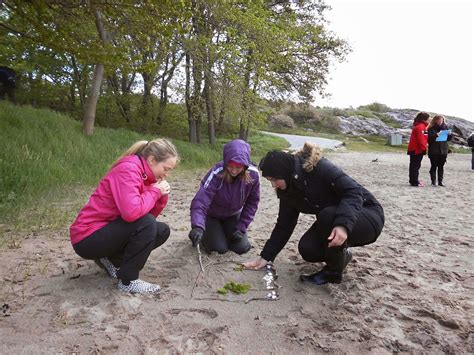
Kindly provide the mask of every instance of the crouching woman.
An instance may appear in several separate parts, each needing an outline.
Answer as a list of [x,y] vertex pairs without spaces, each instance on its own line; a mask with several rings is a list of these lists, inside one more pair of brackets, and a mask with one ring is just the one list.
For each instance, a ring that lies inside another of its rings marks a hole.
[[144,266],[151,252],[165,242],[170,234],[169,226],[155,219],[167,205],[170,186],[166,179],[171,170],[175,168],[178,158],[177,150],[172,143],[164,139],[158,139],[151,141],[140,141],[131,146],[102,179],[87,203],[81,210],[70,228],[71,242],[76,253],[83,258],[93,260],[112,277],[118,279],[118,289],[131,293],[157,293],[161,286],[138,279],[139,273]]
[[362,246],[375,242],[380,234],[384,224],[384,212],[382,206],[370,192],[322,156],[321,149],[316,145],[306,142],[302,150],[295,155],[283,152],[271,151],[262,159],[259,165],[263,176],[270,181],[280,201],[277,222],[259,257],[255,260],[243,264],[247,269],[260,269],[275,258],[287,243],[295,228],[300,213],[316,215],[317,219],[300,239],[298,249],[303,259],[309,262],[322,262],[326,264],[322,270],[310,275],[301,275],[301,280],[319,285],[327,283],[341,283],[342,273],[352,256],[348,247]]

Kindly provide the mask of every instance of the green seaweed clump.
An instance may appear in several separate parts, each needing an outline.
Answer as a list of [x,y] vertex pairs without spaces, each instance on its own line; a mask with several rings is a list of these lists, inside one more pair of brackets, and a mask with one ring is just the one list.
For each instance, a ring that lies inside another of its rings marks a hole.
[[243,264],[239,264],[232,270],[242,272],[244,270],[244,266]]
[[226,283],[223,287],[217,290],[217,293],[224,295],[228,293],[230,291],[236,294],[244,294],[248,292],[251,288],[251,285],[247,284],[241,284],[231,281]]

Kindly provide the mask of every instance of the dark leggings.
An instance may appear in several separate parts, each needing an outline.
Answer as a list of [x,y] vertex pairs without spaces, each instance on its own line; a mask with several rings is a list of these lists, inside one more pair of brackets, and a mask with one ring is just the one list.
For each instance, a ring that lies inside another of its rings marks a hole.
[[383,208],[377,204],[368,206],[364,206],[361,211],[359,217],[347,239],[346,243],[339,247],[334,247],[328,248],[328,238],[334,226],[333,222],[336,215],[336,206],[327,207],[320,212],[317,220],[301,238],[298,246],[299,252],[305,261],[312,262],[326,262],[328,269],[332,271],[342,271],[344,268],[344,256],[343,249],[348,246],[353,247],[366,245],[375,242],[382,230],[384,223],[384,215]]
[[225,219],[218,219],[207,216],[206,220],[206,229],[203,236],[202,242],[203,246],[207,252],[216,251],[220,254],[225,253],[230,250],[240,255],[250,251],[251,246],[246,233],[242,239],[236,243],[231,242],[232,235],[235,230],[235,225],[239,222],[240,215],[235,215]]
[[107,257],[119,268],[117,275],[122,282],[127,283],[132,280],[138,279],[139,273],[144,266],[152,250],[163,244],[168,238],[170,234],[170,228],[164,223],[158,222],[153,215],[148,214],[133,222],[126,222],[120,217],[93,233],[89,236],[73,246],[77,254],[83,258],[88,259],[96,259]]
[[419,184],[419,171],[423,157],[423,154],[417,154],[415,155],[410,155],[409,174],[409,181],[410,185],[414,186],[418,186]]
[[431,182],[434,184],[436,181],[436,175],[438,172],[438,182],[441,183],[443,182],[444,170],[444,166],[446,162],[447,157],[448,156],[439,154],[440,155],[429,155],[429,157],[431,164],[430,172]]

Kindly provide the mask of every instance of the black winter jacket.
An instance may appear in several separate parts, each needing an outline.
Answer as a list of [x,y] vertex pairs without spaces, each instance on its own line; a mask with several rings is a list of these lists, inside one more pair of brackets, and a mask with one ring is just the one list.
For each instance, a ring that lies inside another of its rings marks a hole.
[[[350,235],[353,227],[357,220],[363,206],[374,204],[380,205],[374,196],[366,189],[328,160],[322,157],[311,173],[304,171],[302,158],[295,155],[295,169],[289,184],[286,190],[277,192],[280,203],[277,222],[260,255],[267,261],[273,261],[277,255],[287,243],[298,221],[299,213],[312,214],[318,216],[321,210],[330,206],[337,206],[336,217],[332,226],[344,226]],[[375,220],[374,225],[378,224]]]
[[[447,141],[439,142],[436,141],[437,133],[442,130],[447,130],[448,128],[445,123],[440,126],[435,125],[428,129],[428,155],[448,155],[448,145]],[[452,139],[452,135],[450,133],[447,140],[449,141]]]

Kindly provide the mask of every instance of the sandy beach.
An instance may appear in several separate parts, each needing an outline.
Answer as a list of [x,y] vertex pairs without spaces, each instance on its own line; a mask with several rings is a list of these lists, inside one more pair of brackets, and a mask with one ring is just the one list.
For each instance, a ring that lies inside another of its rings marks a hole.
[[[164,246],[154,251],[140,276],[144,279],[162,285],[160,296],[133,296],[117,291],[115,282],[92,262],[78,258],[70,245],[67,231],[21,236],[17,247],[0,251],[0,301],[3,306],[0,318],[0,354],[27,353],[317,353],[322,352],[380,354],[397,352],[462,354],[474,352],[474,264],[473,257],[474,217],[474,171],[470,170],[470,155],[450,155],[445,169],[445,187],[414,188],[408,185],[408,155],[389,153],[332,153],[329,158],[374,193],[385,209],[386,225],[377,243],[363,248],[353,248],[354,260],[348,265],[342,284],[316,286],[303,284],[298,280],[301,273],[318,270],[323,265],[304,262],[297,252],[298,239],[314,220],[314,216],[302,215],[293,236],[274,262],[278,273],[279,299],[275,301],[253,299],[266,296],[264,271],[235,271],[236,264],[256,258],[275,224],[278,201],[268,181],[263,180],[259,210],[248,232],[254,248],[247,254],[239,257],[235,253],[203,255],[205,272],[201,275],[196,251],[189,242],[189,205],[206,170],[170,179],[172,190],[169,204],[159,219],[171,225],[171,237]],[[230,281],[251,284],[251,290],[245,295],[219,295],[216,291]],[[429,159],[425,157],[419,174],[424,181],[428,180]]]

